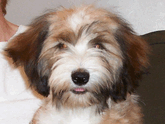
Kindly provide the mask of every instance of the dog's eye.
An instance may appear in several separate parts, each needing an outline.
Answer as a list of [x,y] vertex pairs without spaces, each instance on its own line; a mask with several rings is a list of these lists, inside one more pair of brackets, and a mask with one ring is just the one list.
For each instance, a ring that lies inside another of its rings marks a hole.
[[96,47],[94,48],[100,49],[100,45],[98,44],[94,46]]
[[95,44],[94,47],[97,49],[103,49],[104,48],[103,45],[99,44]]
[[67,45],[63,43],[59,43],[58,46],[60,49],[64,49],[67,48]]

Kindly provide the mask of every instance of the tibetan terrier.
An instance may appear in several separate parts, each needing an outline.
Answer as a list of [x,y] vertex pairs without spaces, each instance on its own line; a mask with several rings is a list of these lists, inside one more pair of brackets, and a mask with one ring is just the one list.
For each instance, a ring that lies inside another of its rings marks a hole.
[[142,124],[142,115],[140,107],[138,105],[138,97],[135,91],[142,73],[148,64],[147,58],[148,46],[140,37],[136,35],[127,22],[118,16],[106,10],[97,8],[93,6],[83,6],[78,8],[67,9],[63,8],[57,11],[52,11],[37,18],[32,22],[27,30],[13,39],[8,45],[6,49],[7,54],[12,58],[16,66],[23,66],[29,80],[31,86],[39,93],[46,97],[41,107],[37,110],[31,123],[34,124],[110,124]]

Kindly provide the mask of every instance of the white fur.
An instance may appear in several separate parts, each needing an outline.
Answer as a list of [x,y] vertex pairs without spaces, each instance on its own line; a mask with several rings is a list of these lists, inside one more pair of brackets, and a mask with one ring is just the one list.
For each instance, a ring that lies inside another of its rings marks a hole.
[[94,107],[83,108],[71,109],[65,109],[61,108],[60,110],[55,110],[55,108],[49,107],[46,111],[42,112],[41,113],[39,116],[39,120],[40,120],[39,124],[99,124],[99,122],[100,122],[102,118],[101,115],[97,114],[96,116],[95,111],[96,108]]
[[91,22],[90,17],[88,14],[87,16],[85,10],[80,10],[82,11],[78,11],[75,13],[70,17],[68,19],[69,24],[71,28],[74,32],[78,31],[81,26],[86,23],[87,25],[87,22]]

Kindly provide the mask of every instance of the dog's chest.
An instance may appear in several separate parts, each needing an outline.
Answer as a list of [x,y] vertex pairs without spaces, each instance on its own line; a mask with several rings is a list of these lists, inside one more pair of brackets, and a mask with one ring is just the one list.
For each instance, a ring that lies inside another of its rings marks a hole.
[[64,109],[60,111],[48,111],[44,113],[41,114],[39,118],[40,122],[39,124],[99,124],[99,123],[101,120],[101,115],[95,113],[95,110],[94,112],[91,108],[89,109],[82,109],[68,110]]

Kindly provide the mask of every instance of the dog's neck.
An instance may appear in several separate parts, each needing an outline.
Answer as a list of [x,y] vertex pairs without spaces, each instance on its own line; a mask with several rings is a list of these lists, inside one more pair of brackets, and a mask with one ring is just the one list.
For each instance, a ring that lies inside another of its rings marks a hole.
[[[83,124],[96,124],[101,121],[101,115],[104,113],[96,113],[95,110],[97,107],[98,106],[92,106],[85,108],[77,108],[71,109],[63,107],[62,107],[59,109],[58,109],[55,107],[51,106],[50,108],[50,106],[45,109],[47,111],[41,114],[43,115],[39,115],[45,118],[39,118],[42,119],[41,122],[45,122],[44,121],[49,124],[55,124],[53,123],[64,124],[78,124],[76,123]],[[48,112],[50,114],[45,114]],[[49,116],[50,115],[52,116]]]

